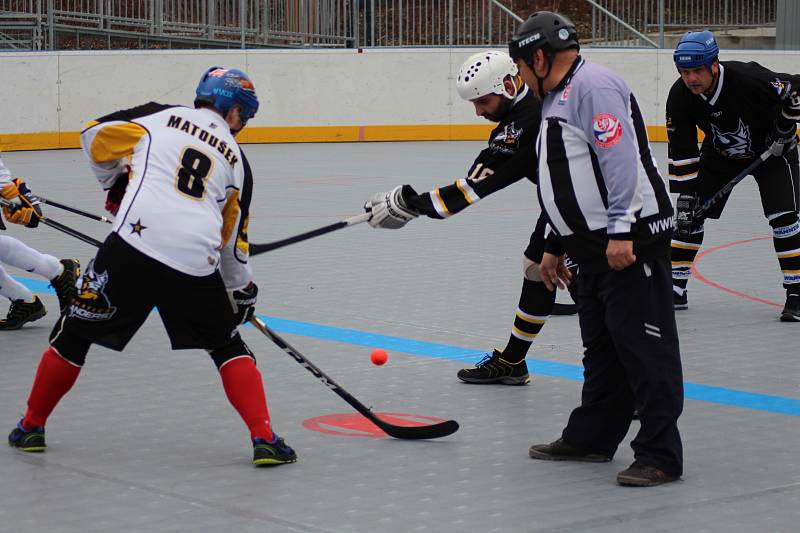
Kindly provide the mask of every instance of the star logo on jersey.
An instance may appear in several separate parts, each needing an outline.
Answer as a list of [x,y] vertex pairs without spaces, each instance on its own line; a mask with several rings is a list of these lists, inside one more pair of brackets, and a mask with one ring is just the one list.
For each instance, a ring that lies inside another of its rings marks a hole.
[[140,219],[133,223],[128,223],[131,227],[130,235],[131,234],[136,234],[140,236],[142,236],[142,231],[147,228],[147,227],[141,224],[141,220]]
[[751,149],[751,143],[749,127],[745,126],[741,118],[738,120],[738,126],[736,130],[732,132],[726,132],[722,131],[712,123],[711,126],[713,137],[713,144],[715,148],[722,156],[737,159],[753,157],[754,153]]
[[623,130],[621,122],[615,115],[608,113],[602,113],[594,116],[592,126],[595,139],[595,145],[600,148],[607,149],[612,147],[620,141],[623,135]]

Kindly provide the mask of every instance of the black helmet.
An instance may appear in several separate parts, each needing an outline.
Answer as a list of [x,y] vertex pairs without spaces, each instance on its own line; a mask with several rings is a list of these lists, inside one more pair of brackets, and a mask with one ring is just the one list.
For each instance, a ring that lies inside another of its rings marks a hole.
[[538,49],[543,49],[547,57],[552,58],[557,52],[571,48],[580,49],[577,31],[574,24],[565,16],[547,11],[539,11],[534,13],[523,23],[519,26],[509,42],[509,54],[514,61],[520,58],[530,65],[533,57],[534,51]]

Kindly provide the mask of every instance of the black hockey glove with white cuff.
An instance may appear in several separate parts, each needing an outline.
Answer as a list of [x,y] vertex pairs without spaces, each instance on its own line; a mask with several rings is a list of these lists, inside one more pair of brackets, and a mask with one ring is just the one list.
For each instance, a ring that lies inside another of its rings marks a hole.
[[229,293],[238,325],[243,324],[249,321],[254,314],[255,306],[257,300],[258,288],[256,284],[251,281],[246,287],[230,292]]
[[[779,124],[783,121],[776,121],[774,127],[768,134],[765,142],[768,149],[773,156],[778,157],[783,156],[796,147],[796,137],[797,131],[795,122],[783,127]],[[789,129],[782,129],[787,126]]]
[[784,82],[780,96],[782,104],[781,112],[780,114],[783,119],[794,124],[800,121],[800,95],[795,87],[794,88],[790,82]]
[[390,191],[376,194],[368,201],[364,204],[365,211],[373,215],[368,222],[373,228],[395,229],[399,229],[418,216],[418,213],[409,207],[404,198],[404,193],[416,195],[416,192],[408,184],[396,187]]

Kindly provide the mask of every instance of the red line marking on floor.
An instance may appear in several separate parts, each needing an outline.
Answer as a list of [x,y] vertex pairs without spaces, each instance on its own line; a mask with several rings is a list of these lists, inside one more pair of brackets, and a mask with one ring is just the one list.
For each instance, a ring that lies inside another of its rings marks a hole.
[[772,306],[782,308],[783,304],[769,300],[753,296],[734,290],[712,281],[699,272],[697,265],[704,256],[719,250],[760,240],[772,239],[772,236],[765,236],[737,241],[712,247],[698,254],[694,263],[691,268],[692,273],[695,278],[701,282],[715,288],[733,295],[756,302]]

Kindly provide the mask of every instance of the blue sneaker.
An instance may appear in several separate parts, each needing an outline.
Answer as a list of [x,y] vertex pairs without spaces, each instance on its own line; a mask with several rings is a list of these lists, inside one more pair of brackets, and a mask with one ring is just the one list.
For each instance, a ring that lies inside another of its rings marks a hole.
[[31,453],[40,453],[46,451],[45,434],[45,428],[41,426],[33,429],[29,431],[25,431],[22,425],[22,420],[20,420],[17,425],[9,435],[8,440],[10,446],[23,451]]
[[274,434],[272,442],[261,438],[257,438],[253,440],[254,451],[253,464],[258,467],[271,466],[296,462],[297,458],[295,451],[285,443],[283,439]]

